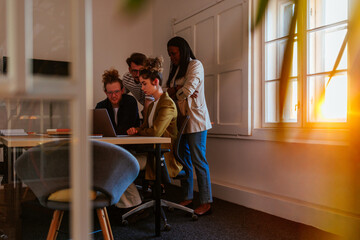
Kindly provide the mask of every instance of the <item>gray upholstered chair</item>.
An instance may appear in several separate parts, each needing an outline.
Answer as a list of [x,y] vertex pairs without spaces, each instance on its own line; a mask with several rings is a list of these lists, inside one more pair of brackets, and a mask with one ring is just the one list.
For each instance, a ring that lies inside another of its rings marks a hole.
[[[19,177],[34,193],[42,206],[55,210],[54,212],[47,239],[56,239],[64,210],[69,210],[70,205],[67,198],[62,200],[58,198],[59,193],[69,191],[70,187],[69,170],[69,152],[70,142],[67,140],[60,140],[39,145],[30,149],[19,157],[16,161],[15,165],[15,169]],[[111,228],[106,209],[106,207],[114,204],[118,202],[121,196],[127,188],[135,179],[139,172],[139,165],[135,157],[126,150],[121,147],[108,143],[92,140],[93,162],[93,174],[92,203],[97,212],[104,239],[113,239]],[[82,161],[82,159],[74,159]],[[66,198],[66,196],[61,197]]]

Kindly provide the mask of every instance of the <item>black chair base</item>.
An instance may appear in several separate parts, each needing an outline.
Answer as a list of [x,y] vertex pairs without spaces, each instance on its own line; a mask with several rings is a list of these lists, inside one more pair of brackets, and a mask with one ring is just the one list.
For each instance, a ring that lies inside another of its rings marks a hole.
[[[170,209],[178,209],[187,212],[191,214],[192,220],[196,221],[199,217],[195,214],[193,209],[183,206],[179,204],[162,199],[160,199],[161,207],[167,207]],[[155,200],[150,200],[150,201],[143,203],[137,207],[122,215],[122,224],[127,226],[128,222],[126,218],[138,212],[151,207],[155,208]],[[162,218],[164,221],[164,230],[170,230],[170,226],[167,221],[167,219],[162,209]]]
[[[172,178],[177,180],[186,179],[188,176],[187,172],[191,171],[186,167],[186,165],[180,156],[179,151],[179,147],[181,138],[184,132],[184,130],[190,118],[188,115],[186,116],[182,116],[178,119],[179,127],[178,125],[179,134],[174,144],[173,154],[176,160],[183,165],[184,169],[175,177]],[[179,204],[162,199],[160,199],[162,218],[165,221],[164,230],[170,230],[170,226],[167,222],[167,219],[162,208],[163,207],[167,207],[170,209],[177,209],[182,210],[191,214],[193,220],[197,220],[198,216],[194,212],[194,210],[188,207],[183,206]],[[128,223],[126,219],[129,216],[140,211],[150,207],[155,207],[155,200],[151,200],[146,202],[131,210],[122,216],[122,224],[126,225]],[[168,173],[164,156],[164,152],[170,151],[166,149],[161,149],[161,182],[164,184],[170,183],[171,181]],[[141,185],[145,188],[144,184]]]

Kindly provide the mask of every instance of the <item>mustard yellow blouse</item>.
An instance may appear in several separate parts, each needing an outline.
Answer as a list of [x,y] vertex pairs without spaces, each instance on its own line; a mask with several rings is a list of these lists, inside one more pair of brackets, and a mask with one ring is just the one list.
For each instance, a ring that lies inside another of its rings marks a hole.
[[[155,110],[153,118],[153,126],[149,128],[148,121],[148,115],[152,110],[154,103],[150,104],[146,114],[144,120],[143,124],[138,128],[138,135],[145,136],[167,137],[171,137],[173,143],[169,144],[165,144],[162,146],[171,149],[171,152],[165,154],[165,159],[168,171],[170,177],[175,177],[182,170],[182,166],[174,157],[172,151],[172,145],[176,138],[178,133],[177,126],[177,109],[175,104],[171,98],[169,97],[168,93],[163,93],[160,98]],[[147,164],[145,171],[145,178],[151,180],[155,179],[155,168],[153,164]]]

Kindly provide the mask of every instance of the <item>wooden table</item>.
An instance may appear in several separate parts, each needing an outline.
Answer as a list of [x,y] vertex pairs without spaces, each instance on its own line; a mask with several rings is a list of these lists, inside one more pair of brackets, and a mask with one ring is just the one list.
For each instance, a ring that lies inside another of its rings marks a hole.
[[[13,224],[17,227],[13,228],[16,232],[11,231],[10,236],[16,235],[15,239],[21,239],[20,231],[21,234],[21,224],[20,217],[21,211],[20,207],[21,185],[20,181],[16,181],[16,174],[14,168],[14,161],[23,153],[23,149],[30,148],[43,143],[60,140],[65,138],[49,137],[46,135],[29,135],[27,136],[16,136],[8,137],[0,136],[0,142],[4,148],[3,148],[5,175],[2,184],[13,186],[14,190],[11,196],[11,199],[17,199],[20,201],[11,202],[13,214],[17,220]],[[172,138],[156,137],[130,136],[123,136],[121,137],[115,137],[89,138],[93,140],[107,142],[117,145],[140,144],[138,145],[150,144],[154,144],[155,146],[156,174],[155,189],[155,232],[156,236],[160,236],[161,211],[160,207],[161,171],[160,167],[161,149],[161,144],[170,143]]]
[[[42,135],[29,135],[27,136],[16,136],[8,137],[0,136],[0,142],[7,147],[15,147],[26,148],[33,147],[39,144],[42,144],[48,142],[60,140],[65,138],[53,137],[49,137],[46,135],[40,136]],[[139,144],[162,144],[171,142],[171,138],[161,137],[156,137],[134,136],[130,136],[124,135],[126,136],[112,137],[90,137],[89,139],[111,143],[116,145]]]

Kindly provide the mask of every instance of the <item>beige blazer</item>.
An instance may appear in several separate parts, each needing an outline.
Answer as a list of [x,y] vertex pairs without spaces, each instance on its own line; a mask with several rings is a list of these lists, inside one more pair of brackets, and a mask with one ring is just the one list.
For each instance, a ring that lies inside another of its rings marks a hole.
[[[204,69],[202,63],[198,60],[191,60],[188,67],[185,77],[176,80],[176,86],[182,85],[182,88],[179,89],[176,94],[178,100],[177,103],[181,112],[182,108],[190,117],[187,127],[183,133],[192,133],[204,131],[212,128],[208,111],[205,98],[204,87]],[[193,98],[189,97],[197,90],[198,91],[197,98]]]

